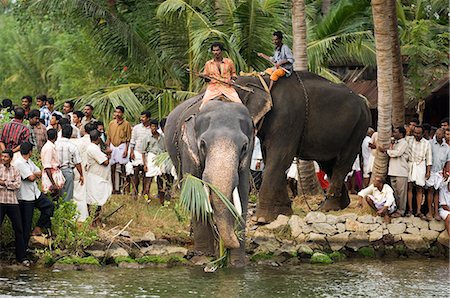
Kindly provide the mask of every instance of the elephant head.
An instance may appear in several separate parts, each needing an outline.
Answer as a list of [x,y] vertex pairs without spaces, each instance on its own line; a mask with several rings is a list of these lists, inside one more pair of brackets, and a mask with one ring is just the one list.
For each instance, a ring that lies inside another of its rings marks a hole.
[[[239,103],[232,103],[215,100],[205,105],[197,115],[186,120],[183,126],[181,138],[184,144],[183,152],[189,156],[190,163],[195,166],[197,175],[204,181],[213,185],[233,203],[238,211],[244,209],[240,198],[247,198],[248,190],[248,178],[249,164],[253,147],[253,125],[248,111],[245,106]],[[213,218],[220,236],[226,248],[238,248],[240,244],[234,230],[236,224],[235,219],[222,201],[213,191],[208,192],[213,212]]]

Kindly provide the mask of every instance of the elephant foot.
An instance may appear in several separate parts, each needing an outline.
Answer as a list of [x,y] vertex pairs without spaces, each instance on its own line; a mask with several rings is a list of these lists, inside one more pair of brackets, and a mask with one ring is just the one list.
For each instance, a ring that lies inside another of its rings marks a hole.
[[320,207],[321,211],[336,211],[344,209],[350,204],[350,200],[348,196],[344,196],[340,197],[332,196],[334,197],[327,197],[322,203]]
[[274,206],[267,208],[263,208],[259,206],[258,205],[256,212],[257,221],[259,224],[263,224],[272,222],[274,220],[281,214],[288,216],[292,215],[293,213],[291,206]]

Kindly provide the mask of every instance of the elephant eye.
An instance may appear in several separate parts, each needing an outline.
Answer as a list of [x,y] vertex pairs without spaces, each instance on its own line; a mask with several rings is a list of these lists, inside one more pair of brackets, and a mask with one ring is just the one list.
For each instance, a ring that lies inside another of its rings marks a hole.
[[245,155],[248,149],[248,143],[244,143],[244,145],[242,147],[241,151],[241,155],[240,157],[241,159],[244,158]]
[[200,143],[200,152],[204,157],[206,154],[206,142],[203,140],[201,140]]

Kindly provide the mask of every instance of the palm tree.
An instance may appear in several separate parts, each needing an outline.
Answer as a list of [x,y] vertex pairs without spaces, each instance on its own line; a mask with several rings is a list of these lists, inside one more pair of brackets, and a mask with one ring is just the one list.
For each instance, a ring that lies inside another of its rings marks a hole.
[[[372,7],[376,47],[377,69],[378,93],[378,135],[377,146],[388,148],[391,134],[392,104],[392,89],[393,85],[392,64],[393,59],[392,50],[392,33],[390,32],[392,29],[390,17],[396,17],[389,8],[389,2],[394,0],[372,0]],[[380,176],[385,177],[387,173],[388,157],[387,155],[377,150],[373,168],[373,173],[372,177]]]

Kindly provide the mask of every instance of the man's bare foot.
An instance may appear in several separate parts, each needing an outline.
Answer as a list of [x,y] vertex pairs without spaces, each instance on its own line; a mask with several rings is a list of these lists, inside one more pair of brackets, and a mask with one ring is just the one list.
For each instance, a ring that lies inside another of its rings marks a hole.
[[441,217],[439,215],[437,211],[434,216],[434,219],[437,221],[441,221]]
[[391,215],[391,218],[395,218],[402,217],[402,214],[401,216],[400,212],[397,211],[395,212]]
[[433,218],[433,216],[431,212],[428,212],[426,215],[426,220],[431,221]]
[[384,215],[384,221],[387,225],[388,224],[391,222],[390,216],[389,218],[389,215]]
[[31,236],[40,236],[42,235],[42,231],[40,227],[35,227],[35,229],[31,232]]

